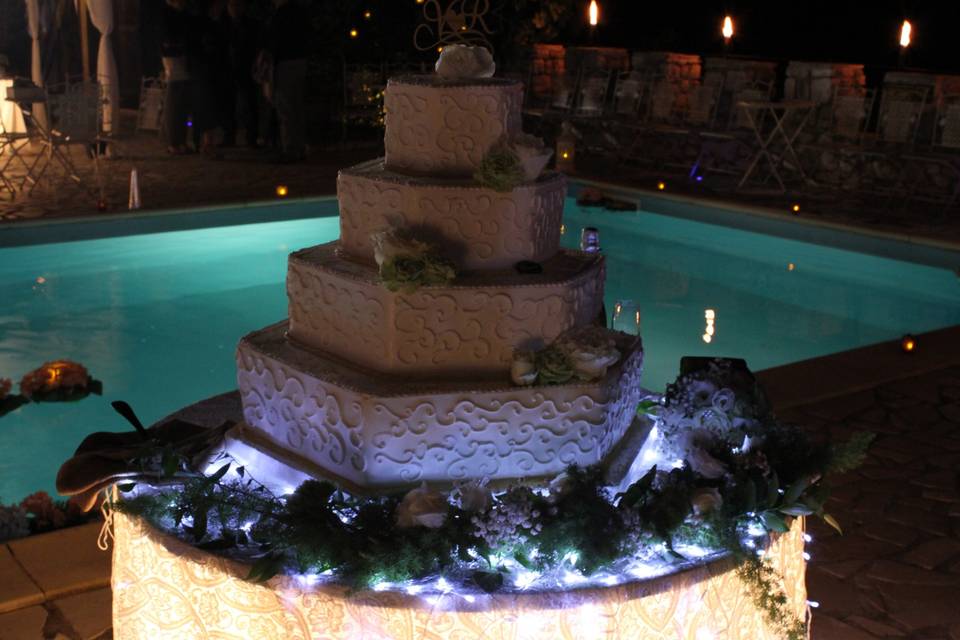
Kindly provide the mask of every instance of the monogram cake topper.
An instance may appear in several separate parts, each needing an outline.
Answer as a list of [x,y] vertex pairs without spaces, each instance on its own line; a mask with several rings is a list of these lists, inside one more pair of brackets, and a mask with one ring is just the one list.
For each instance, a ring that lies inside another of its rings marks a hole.
[[444,9],[440,0],[425,0],[423,4],[424,22],[418,25],[414,34],[414,46],[421,52],[453,44],[458,44],[484,47],[492,52],[493,48],[488,38],[492,31],[485,21],[491,5],[489,0],[451,0]]

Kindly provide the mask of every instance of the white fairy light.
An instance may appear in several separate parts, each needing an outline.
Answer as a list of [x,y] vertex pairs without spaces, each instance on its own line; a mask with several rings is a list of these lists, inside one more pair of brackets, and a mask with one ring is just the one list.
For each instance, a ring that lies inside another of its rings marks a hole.
[[601,582],[607,586],[617,586],[620,582],[620,578],[615,575],[609,575],[601,579]]
[[450,584],[445,578],[440,576],[435,583],[436,590],[437,589],[444,592],[448,591],[452,588]]
[[476,601],[476,597],[470,594],[466,594],[462,596],[465,601],[472,604]]
[[410,595],[417,595],[422,592],[423,588],[421,585],[412,584],[405,587],[405,591]]
[[562,561],[565,562],[569,562],[572,566],[576,566],[579,559],[579,553],[575,551],[564,554]]
[[389,590],[393,586],[390,582],[382,581],[374,584],[372,588],[375,591],[380,592]]
[[579,584],[583,583],[588,581],[588,579],[579,573],[567,570],[565,571],[562,579],[564,583],[568,585]]
[[684,461],[681,459],[676,459],[671,464],[672,468],[677,469],[682,469],[684,466]]
[[806,543],[808,543],[812,542],[813,538],[810,534],[804,532],[803,537],[803,538]]
[[518,571],[514,580],[514,585],[520,589],[528,589],[538,578],[539,580],[541,573],[522,569]]
[[817,608],[821,605],[818,601],[808,600],[806,604],[812,608]]
[[809,561],[810,561],[811,557],[811,555],[807,552],[803,552],[802,557],[803,555],[804,560]]

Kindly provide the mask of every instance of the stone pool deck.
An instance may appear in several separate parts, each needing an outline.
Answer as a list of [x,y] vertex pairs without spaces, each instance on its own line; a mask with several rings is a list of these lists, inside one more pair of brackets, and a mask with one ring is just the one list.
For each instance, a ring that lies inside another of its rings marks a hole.
[[[864,467],[839,478],[827,508],[845,527],[843,537],[813,519],[808,526],[813,539],[807,581],[810,598],[821,605],[813,611],[813,640],[960,640],[960,365],[960,326],[917,336],[917,350],[906,355],[894,341],[767,370],[759,374],[781,418],[804,425],[816,436],[844,439],[856,431],[872,431],[878,436]],[[0,548],[0,640],[43,639],[104,640],[110,637],[110,556],[96,547],[99,524],[93,524],[7,543]]]

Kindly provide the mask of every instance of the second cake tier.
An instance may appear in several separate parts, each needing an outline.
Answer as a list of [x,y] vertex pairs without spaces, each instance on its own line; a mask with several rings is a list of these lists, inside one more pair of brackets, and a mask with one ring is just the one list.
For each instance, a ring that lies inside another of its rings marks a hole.
[[444,254],[464,270],[506,269],[523,260],[542,262],[553,256],[559,248],[566,179],[561,173],[548,173],[536,181],[523,184],[507,192],[498,192],[466,180],[406,176],[386,169],[382,160],[374,160],[340,171],[337,182],[340,213],[341,247],[352,256],[373,262],[372,234],[392,227],[406,229],[442,249]]
[[377,371],[417,376],[447,375],[457,377],[501,375],[509,368],[514,348],[533,348],[549,342],[568,329],[592,323],[601,314],[605,268],[602,256],[563,250],[543,264],[543,273],[521,274],[513,270],[465,273],[451,285],[423,287],[410,293],[389,291],[381,284],[375,267],[340,256],[336,242],[297,251],[289,257],[287,285],[289,301],[290,337],[301,344],[321,350],[343,360]]

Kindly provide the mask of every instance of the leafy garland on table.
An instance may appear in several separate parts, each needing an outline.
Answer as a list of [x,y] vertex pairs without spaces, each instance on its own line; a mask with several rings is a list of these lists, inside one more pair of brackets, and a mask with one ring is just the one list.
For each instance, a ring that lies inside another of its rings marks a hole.
[[[612,497],[599,467],[570,467],[543,491],[519,484],[495,495],[478,483],[463,484],[446,496],[422,486],[403,495],[360,497],[349,495],[328,482],[309,480],[285,498],[275,497],[240,467],[234,468],[236,480],[225,480],[230,462],[208,477],[188,470],[185,459],[167,467],[167,476],[178,476],[177,484],[135,492],[133,483],[118,486],[127,495],[113,505],[117,511],[146,518],[155,526],[187,537],[198,547],[255,559],[248,579],[262,582],[281,572],[333,573],[338,581],[360,588],[419,579],[433,575],[464,575],[488,593],[504,587],[509,565],[539,572],[578,571],[585,576],[656,548],[679,561],[686,544],[730,552],[757,605],[788,638],[805,638],[805,623],[791,614],[774,569],[756,554],[755,544],[771,532],[787,532],[792,517],[818,514],[834,527],[837,523],[822,510],[828,491],[823,478],[860,465],[873,435],[860,433],[841,445],[813,443],[797,428],[778,423],[769,413],[751,375],[722,361],[712,361],[706,368],[680,377],[659,403],[644,403],[639,411],[657,416],[659,447],[672,456],[681,450],[683,465],[654,466],[623,492]],[[740,446],[728,446],[737,437]]]

